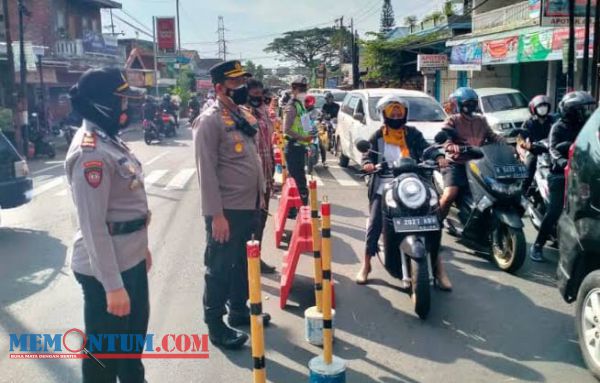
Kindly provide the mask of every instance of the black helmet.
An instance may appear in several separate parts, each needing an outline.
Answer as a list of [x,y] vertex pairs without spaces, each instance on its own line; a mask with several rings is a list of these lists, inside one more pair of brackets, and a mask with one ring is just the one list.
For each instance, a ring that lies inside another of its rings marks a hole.
[[334,99],[334,96],[332,92],[329,91],[325,93],[324,96],[326,100],[330,99]]
[[568,93],[563,97],[558,106],[558,110],[561,116],[561,118],[567,122],[574,124],[579,128],[583,126],[596,108],[596,103],[594,98],[589,93],[582,91],[574,91]]
[[163,100],[169,101],[171,99],[171,95],[168,93],[167,93],[163,95]]

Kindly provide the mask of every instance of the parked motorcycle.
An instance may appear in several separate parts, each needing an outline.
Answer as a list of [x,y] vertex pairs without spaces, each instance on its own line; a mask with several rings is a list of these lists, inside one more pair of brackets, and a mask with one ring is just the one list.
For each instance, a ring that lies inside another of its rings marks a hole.
[[37,113],[32,113],[31,115],[29,129],[29,140],[33,145],[33,150],[32,157],[45,155],[50,158],[54,158],[56,154],[55,151],[54,146],[50,143],[46,137],[46,133],[43,129],[39,122]]
[[176,136],[176,124],[175,119],[172,114],[170,114],[167,110],[163,110],[160,116],[161,125],[160,129],[160,133],[164,134],[166,138],[167,137],[172,137]]
[[155,123],[148,119],[144,119],[142,123],[143,128],[144,132],[144,140],[147,145],[151,145],[153,141],[157,140],[160,141],[160,135]]
[[[388,179],[383,190],[383,237],[385,268],[392,276],[401,280],[403,288],[410,288],[416,313],[421,319],[425,319],[430,311],[431,301],[431,284],[434,280],[432,266],[436,262],[441,242],[441,224],[438,216],[439,204],[438,194],[432,182],[433,171],[438,168],[434,161],[428,160],[419,164],[411,158],[403,158],[391,164],[385,163],[377,166],[377,170],[369,175]],[[365,153],[371,150],[369,141],[361,140],[355,145],[360,152]],[[426,150],[424,157],[429,157]]]
[[[527,177],[527,168],[518,161],[511,146],[502,144],[489,144],[481,147],[461,146],[460,151],[472,159],[465,164],[469,187],[461,193],[446,220],[447,228],[450,234],[478,244],[484,243],[490,250],[491,258],[498,268],[506,272],[515,273],[522,265],[526,256],[526,242],[524,234],[522,217],[527,207],[527,202],[522,194],[522,180]],[[448,140],[453,132],[444,130],[435,137],[435,143],[442,144]],[[438,173],[436,180],[438,191],[444,186],[439,184],[441,178]]]

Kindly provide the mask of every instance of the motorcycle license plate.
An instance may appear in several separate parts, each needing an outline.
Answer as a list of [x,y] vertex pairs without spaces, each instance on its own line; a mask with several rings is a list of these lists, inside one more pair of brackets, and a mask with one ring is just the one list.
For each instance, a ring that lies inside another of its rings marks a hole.
[[438,217],[434,215],[430,216],[412,217],[398,217],[393,219],[393,221],[395,232],[413,232],[432,231],[436,231],[440,229],[440,226]]
[[527,167],[523,165],[505,165],[501,166],[497,165],[494,168],[495,175],[497,179],[514,179],[518,178],[522,179],[528,177]]

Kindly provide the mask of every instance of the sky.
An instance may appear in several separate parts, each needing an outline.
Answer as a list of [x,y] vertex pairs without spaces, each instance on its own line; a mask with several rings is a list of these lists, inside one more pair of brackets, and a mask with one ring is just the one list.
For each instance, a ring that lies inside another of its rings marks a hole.
[[[218,47],[217,43],[218,16],[223,16],[226,32],[228,58],[251,60],[266,67],[272,68],[290,64],[280,61],[276,54],[264,52],[264,48],[275,38],[287,31],[334,25],[334,20],[343,16],[345,26],[354,18],[356,28],[362,37],[367,31],[378,31],[383,0],[180,0],[180,17],[181,41],[183,48],[197,50],[201,58],[218,57]],[[113,10],[115,32],[125,32],[124,37],[136,38],[135,30],[121,20],[124,20],[148,32],[150,37],[139,31],[139,38],[152,40],[152,16],[175,16],[176,9],[175,0],[118,0],[123,6],[122,10]],[[445,0],[392,0],[397,26],[401,25],[406,16],[415,15],[419,17],[441,8]],[[105,34],[110,32],[110,19],[108,10],[104,10],[102,14]]]

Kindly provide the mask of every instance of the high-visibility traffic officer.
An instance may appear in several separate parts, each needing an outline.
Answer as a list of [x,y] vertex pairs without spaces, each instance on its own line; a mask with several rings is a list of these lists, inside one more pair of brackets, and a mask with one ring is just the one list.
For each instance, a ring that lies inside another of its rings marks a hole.
[[310,118],[304,106],[308,83],[307,78],[303,76],[295,76],[291,82],[291,98],[284,108],[283,115],[283,129],[287,139],[286,156],[286,161],[289,172],[291,176],[295,181],[304,205],[308,204],[308,192],[305,168],[306,149],[308,144],[312,141],[313,137],[310,133],[311,129]]
[[[202,199],[202,213],[205,218],[207,247],[204,256],[205,267],[204,319],[208,326],[210,339],[213,344],[225,348],[240,348],[248,338],[247,334],[232,328],[250,324],[250,313],[247,306],[248,288],[246,245],[258,225],[259,211],[262,206],[265,184],[261,162],[255,140],[258,129],[257,120],[248,109],[242,107],[248,100],[247,79],[249,75],[242,67],[239,61],[227,61],[212,67],[210,71],[216,95],[216,102],[200,115],[194,122],[194,146]],[[229,309],[228,322],[231,328],[223,323],[223,315],[227,312],[226,305]],[[267,325],[271,317],[264,313],[263,322]]]
[[[142,98],[142,92],[130,87],[119,69],[114,68],[92,69],[83,74],[76,85],[70,89],[72,108],[83,117],[83,125],[74,136],[65,161],[65,169],[77,212],[79,228],[74,241],[71,264],[75,277],[82,287],[84,298],[84,317],[87,334],[134,334],[146,337],[149,313],[148,285],[147,272],[151,265],[151,256],[148,247],[147,227],[150,217],[141,164],[117,134],[128,122],[128,98]],[[91,359],[83,359],[83,382],[115,382],[117,378],[123,382],[144,382],[144,367],[140,359],[104,359],[105,369]],[[112,351],[105,340],[97,352],[108,353]],[[129,347],[116,342],[114,352],[125,353],[121,346]]]

